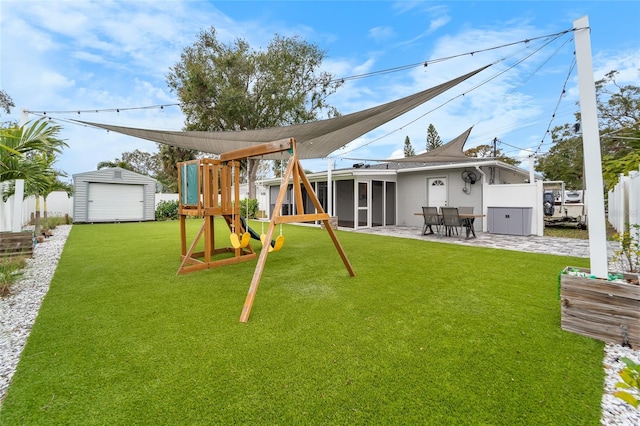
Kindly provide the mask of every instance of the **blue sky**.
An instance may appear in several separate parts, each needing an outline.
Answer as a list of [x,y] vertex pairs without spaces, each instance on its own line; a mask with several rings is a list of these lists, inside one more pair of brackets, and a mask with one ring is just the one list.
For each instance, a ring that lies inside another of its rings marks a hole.
[[[500,139],[499,148],[508,155],[526,160],[531,150],[548,151],[550,138],[544,136],[548,127],[573,122],[578,98],[576,69],[570,73],[575,45],[570,32],[536,52],[545,39],[482,52],[482,50],[570,30],[577,18],[589,16],[595,80],[614,69],[619,71],[618,83],[640,85],[640,44],[636,33],[640,15],[640,1],[460,1],[436,2],[404,1],[284,1],[280,2],[138,1],[26,1],[4,0],[0,3],[0,87],[12,97],[16,105],[10,116],[2,114],[0,120],[20,119],[20,110],[48,111],[49,115],[65,120],[74,118],[135,127],[180,130],[184,119],[178,107],[126,110],[130,108],[177,103],[165,80],[170,67],[178,61],[183,48],[195,42],[197,33],[214,25],[221,41],[230,43],[240,37],[256,49],[265,48],[274,35],[299,36],[327,52],[323,68],[337,77],[349,77],[472,52],[478,52],[401,71],[347,81],[329,100],[342,114],[357,111],[420,91],[484,65],[501,60],[478,76],[399,118],[359,138],[332,157],[336,168],[349,167],[358,159],[380,159],[401,157],[405,136],[409,136],[416,152],[425,151],[427,126],[432,123],[445,143],[474,125],[466,149]],[[69,145],[55,166],[70,175],[95,169],[98,162],[112,160],[133,149],[156,152],[157,144],[62,121],[62,136]],[[327,170],[327,159],[306,160],[305,167],[315,171]]]

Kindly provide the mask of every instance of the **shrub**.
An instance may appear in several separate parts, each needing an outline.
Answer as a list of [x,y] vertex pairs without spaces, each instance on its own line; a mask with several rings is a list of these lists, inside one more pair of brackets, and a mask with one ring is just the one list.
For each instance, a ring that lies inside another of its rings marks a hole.
[[614,252],[612,260],[620,262],[625,272],[640,272],[640,243],[639,239],[640,231],[640,225],[636,224],[629,225],[629,231],[614,235],[614,239],[620,243],[620,249]]
[[10,292],[10,288],[23,274],[23,270],[26,266],[26,260],[22,257],[16,257],[12,258],[7,258],[0,261],[0,297],[6,297]]
[[41,219],[40,224],[41,229],[54,229],[58,226],[72,223],[72,218],[68,215],[63,216],[56,216],[48,217],[47,220]]
[[635,395],[626,391],[618,391],[614,393],[614,395],[636,408],[639,408],[640,400],[638,397],[640,390],[640,364],[636,363],[628,358],[621,358],[621,360],[626,366],[619,374],[623,381],[616,384],[616,388],[622,389],[626,389],[632,392],[635,391]]
[[174,220],[178,218],[179,202],[176,200],[172,201],[164,200],[166,201],[161,201],[157,204],[155,212],[155,219],[159,221],[170,220]]
[[255,219],[259,206],[257,199],[250,199],[246,198],[240,201],[240,208],[241,216],[247,218],[251,219]]

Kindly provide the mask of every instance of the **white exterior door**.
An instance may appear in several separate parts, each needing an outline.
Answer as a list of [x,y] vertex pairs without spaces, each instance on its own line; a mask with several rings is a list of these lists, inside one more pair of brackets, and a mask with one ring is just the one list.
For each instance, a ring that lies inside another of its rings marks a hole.
[[445,207],[448,205],[447,192],[447,177],[441,177],[437,178],[427,178],[427,205],[430,207]]
[[90,183],[88,194],[88,221],[115,221],[138,220],[144,220],[144,189],[143,185],[122,184]]

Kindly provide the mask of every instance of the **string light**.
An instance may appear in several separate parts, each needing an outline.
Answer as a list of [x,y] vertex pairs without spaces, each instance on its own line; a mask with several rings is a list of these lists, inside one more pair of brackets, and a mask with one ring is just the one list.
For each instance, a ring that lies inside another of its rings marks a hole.
[[[421,66],[426,68],[429,64],[433,64],[465,56],[473,56],[477,53],[481,53],[500,49],[513,46],[519,44],[527,44],[534,40],[547,39],[552,41],[563,35],[576,30],[577,29],[570,29],[555,33],[509,43],[484,49],[472,51],[454,55],[391,68],[330,80],[331,83],[343,83],[350,81],[402,71]],[[176,103],[146,106],[123,108],[114,108],[83,110],[57,111],[49,111],[50,114],[67,114],[77,112],[78,114],[84,113],[114,112],[153,109],[157,109],[164,110],[164,107],[180,106],[182,104]],[[37,114],[46,114],[46,111],[27,110],[26,113]],[[211,102],[207,99],[190,102],[186,104],[194,104]]]
[[573,59],[563,85],[561,93],[557,102],[550,120],[547,126],[547,128],[538,146],[534,152],[533,155],[539,154],[545,139],[550,132],[551,126],[554,121],[560,104],[562,100],[566,93],[566,87],[569,79],[572,74],[574,69],[576,65],[576,59],[574,54]]
[[[556,33],[518,41],[484,49],[472,51],[441,58],[370,72],[331,80],[332,84],[338,82],[342,84],[349,81],[388,74],[406,70],[420,66],[426,69],[429,65],[464,56],[473,56],[477,53],[486,52],[512,46],[523,43],[529,48],[532,41],[539,40],[544,40],[541,46],[512,65],[482,82],[466,92],[452,98],[397,129],[390,132],[369,142],[342,153],[344,155],[356,150],[367,146],[392,134],[417,121],[425,116],[451,102],[455,99],[461,97],[503,74],[521,63],[560,37],[577,29],[570,29]],[[157,109],[164,111],[165,107],[204,103],[210,103],[211,99],[204,99],[181,104],[177,102],[167,104],[122,108],[114,108],[83,110],[53,111],[26,111],[27,113],[36,115],[59,114],[67,114],[75,112],[79,115],[86,113],[113,112],[142,110]],[[561,98],[566,94],[566,86],[569,78],[575,66],[575,56],[564,84],[563,89],[545,134],[540,143],[532,155],[539,153],[546,136],[550,131],[551,124],[555,118]],[[519,150],[533,151],[527,148],[521,148],[501,142],[503,144]],[[503,58],[490,65],[507,60]],[[68,121],[57,117],[55,120]],[[69,123],[77,124],[79,123],[69,120]],[[550,56],[538,69],[548,61]]]
[[[492,80],[512,69],[540,51],[562,35],[567,33],[568,31],[555,34],[555,37],[546,39],[544,43],[539,47],[515,62],[515,63],[491,76],[470,89],[466,92],[451,98],[443,103],[419,116],[402,126],[368,142],[346,151],[342,154],[347,154],[367,146],[401,130],[406,126],[414,123],[423,118],[427,115],[443,107],[454,100],[460,97],[464,97],[468,93],[482,86]],[[502,58],[491,64],[491,66],[506,60],[506,58]],[[492,50],[495,48],[485,49],[486,50]],[[539,37],[535,39],[545,38],[543,37]]]

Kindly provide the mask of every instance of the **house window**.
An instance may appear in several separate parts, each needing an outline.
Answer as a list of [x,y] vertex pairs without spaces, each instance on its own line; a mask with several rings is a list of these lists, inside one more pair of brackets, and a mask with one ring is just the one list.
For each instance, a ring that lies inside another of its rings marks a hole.
[[444,186],[444,182],[443,181],[439,179],[436,179],[432,181],[431,186]]
[[114,179],[122,179],[122,171],[120,170],[115,170],[114,173]]

